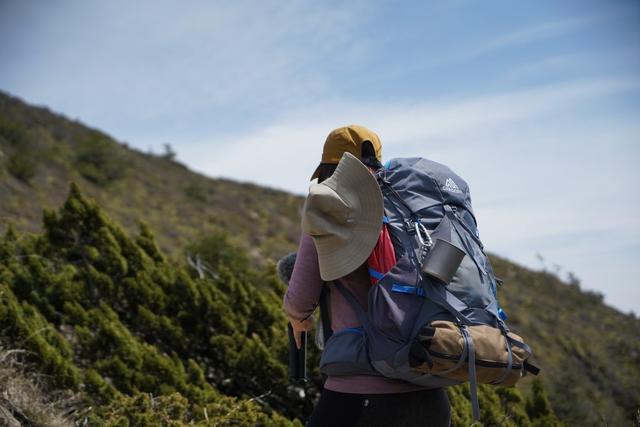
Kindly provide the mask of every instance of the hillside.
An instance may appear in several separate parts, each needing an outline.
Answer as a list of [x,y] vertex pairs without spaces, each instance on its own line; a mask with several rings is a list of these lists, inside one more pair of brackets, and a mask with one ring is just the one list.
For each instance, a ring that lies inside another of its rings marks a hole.
[[42,209],[61,206],[66,197],[70,181],[77,182],[86,194],[97,200],[107,213],[131,232],[137,230],[139,220],[143,219],[155,231],[161,249],[171,256],[180,255],[189,242],[200,236],[223,230],[250,252],[253,260],[280,256],[292,250],[299,237],[299,212],[303,198],[272,189],[220,179],[212,179],[196,173],[175,161],[170,151],[163,155],[146,154],[129,148],[100,131],[52,113],[45,108],[29,106],[20,100],[0,91],[0,217],[0,232],[4,232],[9,222],[19,231],[41,231]]
[[[126,418],[131,425],[152,425],[159,419],[199,423],[285,425],[308,414],[320,380],[316,374],[304,397],[287,386],[285,320],[280,308],[283,286],[275,278],[269,261],[296,247],[300,198],[260,187],[202,177],[168,158],[139,153],[119,144],[104,134],[4,95],[0,99],[0,217],[6,234],[0,244],[0,381],[5,370],[2,349],[24,349],[29,351],[23,362],[42,374],[45,395],[57,390],[76,396],[71,418],[116,425]],[[483,387],[481,402],[484,425],[553,425],[555,414],[568,425],[633,425],[640,402],[640,320],[604,305],[599,295],[582,291],[577,284],[566,284],[550,273],[532,271],[492,255],[495,272],[506,281],[499,294],[511,328],[528,340],[543,371],[538,382],[526,378],[514,389]],[[468,392],[464,387],[451,388],[455,425],[469,425]],[[185,250],[200,257],[200,270],[186,264]],[[69,191],[69,179],[78,182]],[[153,411],[159,403],[166,411]],[[201,221],[208,214],[212,221]]]
[[[84,197],[75,184],[61,209],[44,211],[43,233],[19,236],[10,228],[0,242],[0,374],[4,372],[3,397],[0,401],[0,420],[28,421],[43,417],[42,411],[30,414],[52,400],[51,406],[64,414],[53,418],[92,425],[127,425],[144,426],[167,425],[297,425],[308,416],[321,381],[317,369],[318,351],[310,352],[311,381],[303,390],[289,387],[287,377],[286,321],[280,306],[285,287],[275,277],[273,264],[260,270],[253,269],[246,254],[223,237],[200,240],[194,247],[207,267],[206,272],[168,261],[146,226],[130,237],[104,214],[96,203]],[[482,420],[485,425],[523,426],[532,425],[558,425],[540,381],[529,394],[514,388],[481,387]],[[455,427],[471,424],[468,386],[449,389]],[[1,348],[25,351],[18,363],[32,366],[44,380],[40,398],[29,384],[33,373],[19,374]],[[64,400],[49,399],[49,395],[71,396]]]

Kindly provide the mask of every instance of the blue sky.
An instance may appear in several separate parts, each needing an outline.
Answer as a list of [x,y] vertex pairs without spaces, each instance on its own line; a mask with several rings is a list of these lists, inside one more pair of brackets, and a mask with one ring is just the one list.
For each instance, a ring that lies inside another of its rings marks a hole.
[[0,89],[92,125],[141,150],[160,152],[165,141],[172,144],[180,161],[205,174],[255,182],[304,195],[328,131],[351,122],[366,125],[381,135],[384,157],[421,156],[447,164],[470,183],[482,238],[489,250],[535,269],[542,266],[535,254],[542,254],[549,269],[562,265],[561,275],[572,270],[587,288],[604,292],[606,301],[624,311],[640,312],[640,171],[640,4],[636,1],[433,1],[429,2],[193,1],[68,1],[48,2],[0,0]]

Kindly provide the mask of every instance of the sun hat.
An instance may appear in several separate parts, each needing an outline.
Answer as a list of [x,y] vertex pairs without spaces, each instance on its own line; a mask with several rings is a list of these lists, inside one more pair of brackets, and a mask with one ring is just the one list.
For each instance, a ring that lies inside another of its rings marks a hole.
[[[359,159],[362,152],[362,144],[366,141],[370,141],[374,149],[377,160],[381,162],[382,156],[382,151],[380,139],[376,133],[363,126],[353,124],[335,129],[329,133],[324,144],[321,163],[337,164],[342,157],[342,153],[349,152]],[[320,166],[318,166],[311,177],[312,180],[318,177]]]
[[365,165],[349,152],[345,152],[331,177],[319,184],[312,183],[302,211],[302,229],[313,238],[317,251],[321,278],[325,281],[331,281],[353,272],[367,260],[376,244],[382,226],[383,214],[383,197],[376,179]]

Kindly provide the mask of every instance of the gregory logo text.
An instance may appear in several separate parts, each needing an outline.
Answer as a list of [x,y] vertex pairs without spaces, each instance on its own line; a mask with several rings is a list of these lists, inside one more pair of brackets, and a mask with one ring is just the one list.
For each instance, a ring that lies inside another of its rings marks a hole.
[[459,188],[451,178],[447,178],[444,185],[441,189],[455,193],[461,193],[461,191]]

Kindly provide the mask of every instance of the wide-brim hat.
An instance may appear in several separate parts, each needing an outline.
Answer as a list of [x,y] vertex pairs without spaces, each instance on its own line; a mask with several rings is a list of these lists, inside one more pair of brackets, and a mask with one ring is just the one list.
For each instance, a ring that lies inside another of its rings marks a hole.
[[369,257],[377,241],[381,229],[384,212],[383,197],[376,179],[365,165],[350,153],[344,153],[335,171],[330,178],[318,184],[311,184],[303,209],[302,220],[302,229],[313,238],[317,251],[321,278],[325,281],[335,280],[352,272],[362,265]]

